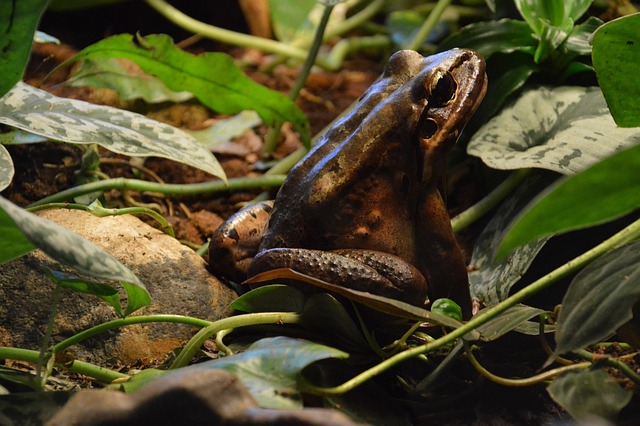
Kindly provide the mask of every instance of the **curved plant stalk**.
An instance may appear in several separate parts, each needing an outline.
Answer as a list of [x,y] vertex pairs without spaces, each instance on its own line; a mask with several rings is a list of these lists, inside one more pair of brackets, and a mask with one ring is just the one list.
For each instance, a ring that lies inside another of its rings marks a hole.
[[592,362],[586,362],[578,363],[556,368],[544,372],[531,377],[520,379],[511,379],[498,376],[490,372],[482,366],[473,354],[473,350],[469,346],[467,342],[463,340],[465,346],[467,357],[473,366],[481,375],[495,383],[505,386],[516,387],[521,387],[535,385],[552,379],[566,372],[575,370],[588,368],[592,366]]
[[184,29],[204,37],[234,45],[244,47],[255,48],[267,52],[280,54],[289,57],[304,60],[307,56],[307,51],[304,49],[272,40],[240,33],[233,31],[220,28],[202,22],[188,16],[163,0],[145,0],[147,4],[171,22]]
[[[238,46],[258,49],[268,53],[278,54],[287,57],[302,60],[306,59],[308,55],[308,40],[300,41],[289,44],[219,28],[194,19],[176,9],[164,0],[145,0],[149,5],[171,22],[186,30],[207,38]],[[360,11],[337,25],[329,32],[325,33],[322,40],[326,40],[352,30],[369,20],[383,8],[386,0],[374,0]],[[328,61],[316,57],[316,64],[326,69],[338,69],[342,61],[336,62],[337,56],[334,56],[330,62],[334,65],[329,66]]]
[[161,322],[165,322],[190,325],[201,328],[214,324],[210,321],[204,320],[192,317],[177,315],[155,314],[151,315],[131,316],[110,321],[97,325],[68,338],[53,346],[51,349],[54,354],[58,353],[71,346],[79,343],[89,338],[108,331],[114,329],[129,325],[146,323]]
[[227,330],[222,330],[217,333],[215,337],[215,342],[218,349],[218,350],[222,351],[225,355],[229,356],[233,355],[233,351],[223,342],[224,337],[232,333],[234,329],[225,329]]
[[573,352],[573,353],[581,358],[586,359],[592,362],[603,362],[610,367],[616,368],[631,380],[637,385],[640,385],[640,375],[635,372],[630,366],[618,359],[601,354],[594,354],[586,350],[581,350]]
[[595,247],[568,262],[514,294],[500,303],[487,309],[462,326],[435,340],[399,353],[387,359],[338,386],[332,387],[318,387],[303,381],[303,389],[307,392],[324,395],[336,395],[345,393],[402,362],[422,354],[432,352],[453,342],[511,308],[570,274],[580,269],[612,249],[640,237],[640,220],[638,220]]
[[506,197],[510,193],[518,187],[526,178],[531,173],[531,169],[519,169],[510,175],[490,193],[478,202],[458,215],[451,219],[451,222],[454,232],[458,232],[467,227],[485,215]]
[[[335,5],[325,5],[321,19],[316,29],[313,41],[303,66],[298,75],[293,87],[289,91],[288,96],[293,102],[297,99],[301,90],[305,85],[318,53],[323,41],[323,36],[331,14]],[[280,133],[282,123],[278,123],[270,129],[266,136],[263,148],[263,153],[270,154],[275,150]]]
[[421,47],[423,42],[438,22],[445,9],[451,4],[451,0],[439,0],[427,18],[423,23],[413,38],[403,47],[404,49],[417,50]]
[[[104,383],[110,383],[116,380],[128,379],[131,376],[101,367],[85,362],[75,360],[69,364],[64,364],[55,363],[54,366],[58,368],[65,369],[72,372],[92,377]],[[35,364],[37,363],[39,356],[39,351],[6,347],[0,347],[0,359],[9,359],[18,360]]]
[[256,313],[240,315],[222,319],[202,329],[190,339],[168,369],[174,369],[186,366],[193,358],[204,343],[210,338],[221,331],[240,327],[267,324],[301,324],[301,315],[296,313],[286,312],[268,312],[264,313]]
[[86,211],[98,217],[112,216],[116,216],[128,214],[145,214],[156,220],[161,226],[163,231],[170,236],[175,238],[175,233],[170,223],[161,215],[155,211],[145,207],[129,207],[117,209],[113,208],[109,209],[98,206],[87,206],[79,204],[69,203],[51,203],[47,204],[42,204],[32,207],[28,207],[26,210],[33,213],[39,211],[57,208],[58,209],[66,209]]
[[271,174],[267,176],[229,179],[226,183],[220,180],[190,184],[170,184],[158,183],[134,179],[120,178],[114,178],[86,184],[71,188],[40,200],[27,207],[31,208],[50,203],[62,202],[95,191],[104,191],[114,189],[124,190],[147,191],[176,195],[192,195],[206,193],[229,192],[229,191],[264,188],[276,188],[281,186],[286,176],[278,174]]

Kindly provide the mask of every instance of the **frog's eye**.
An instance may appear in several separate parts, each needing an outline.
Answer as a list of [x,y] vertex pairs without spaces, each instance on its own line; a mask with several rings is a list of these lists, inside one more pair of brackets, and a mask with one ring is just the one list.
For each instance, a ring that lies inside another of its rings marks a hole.
[[457,88],[457,83],[451,74],[445,71],[441,71],[436,73],[431,83],[430,91],[429,106],[434,108],[446,106],[450,101],[454,99]]

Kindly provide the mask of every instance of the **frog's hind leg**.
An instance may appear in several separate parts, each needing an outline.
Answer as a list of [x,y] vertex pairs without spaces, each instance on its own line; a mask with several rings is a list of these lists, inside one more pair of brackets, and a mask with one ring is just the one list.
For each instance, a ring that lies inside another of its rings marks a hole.
[[274,269],[289,268],[301,273],[336,285],[395,299],[421,307],[426,301],[427,289],[425,279],[419,271],[399,257],[376,251],[352,249],[329,251],[295,248],[276,248],[261,252],[254,259],[249,269],[249,276]]

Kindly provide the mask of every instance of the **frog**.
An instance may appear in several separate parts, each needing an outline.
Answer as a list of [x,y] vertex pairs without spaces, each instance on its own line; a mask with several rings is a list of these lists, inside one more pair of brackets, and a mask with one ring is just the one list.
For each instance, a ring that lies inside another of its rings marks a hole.
[[232,216],[217,229],[210,242],[209,264],[214,273],[238,282],[268,270],[287,268],[341,286],[399,300],[417,306],[428,306],[428,301],[444,298],[452,299],[461,306],[464,316],[468,318],[472,310],[466,263],[453,231],[446,205],[446,157],[486,93],[487,82],[484,60],[477,52],[463,49],[453,49],[425,57],[411,50],[398,51],[390,57],[382,75],[361,97],[351,109],[333,122],[323,133],[309,152],[288,174],[275,199],[251,205]]

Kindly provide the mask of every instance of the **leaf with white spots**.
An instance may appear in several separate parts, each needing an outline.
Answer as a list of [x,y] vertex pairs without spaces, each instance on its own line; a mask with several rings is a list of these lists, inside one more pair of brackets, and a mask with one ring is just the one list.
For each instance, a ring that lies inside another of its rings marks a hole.
[[486,124],[476,133],[469,143],[467,150],[470,155],[479,157],[491,168],[510,170],[524,168],[543,168],[567,175],[573,174],[620,150],[640,143],[640,128],[618,128],[614,122],[600,89],[595,87],[577,87],[563,86],[549,89],[545,87],[524,92],[516,102]]
[[20,82],[0,100],[0,122],[48,138],[76,144],[89,144],[96,143],[113,152],[134,157],[156,156],[180,162],[198,168],[218,177],[225,178],[224,172],[215,158],[208,150],[201,146],[188,134],[174,127],[125,110],[92,104],[82,101],[57,97],[47,92]]
[[125,316],[146,305],[150,302],[150,297],[145,287],[133,273],[115,258],[94,244],[65,228],[57,224],[21,209],[4,198],[0,197],[0,229],[3,229],[3,240],[0,246],[0,260],[6,261],[31,251],[35,246],[60,263],[73,268],[77,271],[98,279],[120,281],[128,296],[128,303]]
[[0,191],[1,191],[8,187],[12,180],[15,172],[13,162],[11,157],[9,153],[4,146],[0,145]]

